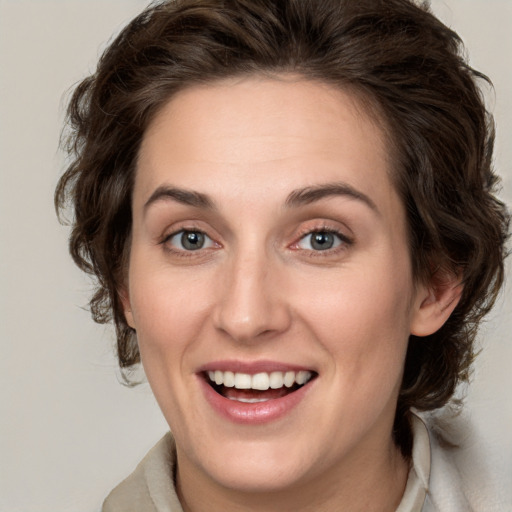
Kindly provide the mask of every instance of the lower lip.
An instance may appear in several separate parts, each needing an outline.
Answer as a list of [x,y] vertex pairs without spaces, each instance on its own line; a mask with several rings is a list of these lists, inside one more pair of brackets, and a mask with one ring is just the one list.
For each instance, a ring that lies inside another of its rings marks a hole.
[[264,402],[254,403],[246,403],[228,399],[216,392],[205,380],[202,376],[198,376],[206,399],[215,411],[230,421],[241,424],[250,424],[254,425],[272,422],[285,416],[303,400],[313,383],[313,380],[308,383],[297,390],[283,397],[275,399],[271,399]]

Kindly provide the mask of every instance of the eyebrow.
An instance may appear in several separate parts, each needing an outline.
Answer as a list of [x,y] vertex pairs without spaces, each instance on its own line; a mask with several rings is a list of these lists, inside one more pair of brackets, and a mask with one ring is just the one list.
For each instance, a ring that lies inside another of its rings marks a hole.
[[[367,195],[359,191],[347,183],[341,182],[330,183],[296,189],[289,194],[285,202],[285,206],[289,208],[295,208],[318,201],[331,196],[345,196],[362,202],[375,212],[379,213],[377,206]],[[173,200],[179,203],[186,205],[209,210],[216,210],[215,202],[208,195],[198,192],[166,185],[162,185],[155,190],[144,205],[144,213],[153,204],[159,201]]]
[[335,182],[302,188],[292,191],[287,198],[285,202],[285,206],[293,208],[312,203],[331,196],[345,196],[362,202],[378,214],[380,213],[375,203],[365,194],[359,191],[349,184],[342,182]]
[[214,203],[210,197],[202,193],[165,185],[161,185],[155,190],[144,205],[144,213],[153,204],[159,201],[173,200],[182,204],[199,208],[212,210],[216,209]]

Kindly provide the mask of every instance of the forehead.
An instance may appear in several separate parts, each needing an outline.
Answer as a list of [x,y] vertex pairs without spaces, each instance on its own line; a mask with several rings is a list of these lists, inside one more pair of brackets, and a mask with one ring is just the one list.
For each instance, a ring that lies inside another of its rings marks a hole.
[[321,83],[289,77],[275,79],[252,77],[187,88],[176,95],[159,111],[145,133],[139,156],[135,192],[136,199],[149,196],[157,187],[169,182],[184,188],[203,188],[222,197],[229,193],[253,195],[282,188],[284,194],[291,189],[342,180],[370,195],[389,188],[390,158],[384,130],[380,121],[355,94]]

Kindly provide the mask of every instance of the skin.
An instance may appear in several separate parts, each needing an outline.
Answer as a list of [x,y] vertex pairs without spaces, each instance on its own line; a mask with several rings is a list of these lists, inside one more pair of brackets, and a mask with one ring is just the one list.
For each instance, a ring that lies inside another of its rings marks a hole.
[[[326,85],[289,77],[274,79],[253,77],[186,89],[174,97],[156,116],[144,136],[138,162],[133,198],[133,229],[126,289],[122,293],[127,321],[137,332],[142,360],[150,385],[175,437],[178,457],[178,491],[185,510],[298,510],[393,511],[398,506],[407,480],[408,465],[393,442],[391,432],[409,334],[426,335],[438,329],[454,309],[460,289],[453,285],[437,288],[414,282],[406,239],[405,211],[391,180],[392,169],[383,132],[352,95]],[[269,360],[311,368],[318,374],[302,401],[283,418],[256,425],[239,425],[217,414],[204,398],[197,373],[200,366],[221,359],[249,362]],[[294,190],[343,183],[344,193],[328,194],[307,203],[288,204]],[[168,186],[207,195],[214,207],[187,203],[156,192]],[[180,243],[182,229],[206,233],[206,245],[198,251],[186,250]],[[336,231],[334,247],[321,252],[311,246],[311,232]]]

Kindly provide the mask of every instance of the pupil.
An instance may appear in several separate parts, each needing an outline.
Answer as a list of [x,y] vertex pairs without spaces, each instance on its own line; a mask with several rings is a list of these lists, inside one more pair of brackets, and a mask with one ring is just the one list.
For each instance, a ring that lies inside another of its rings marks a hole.
[[184,232],[181,237],[181,241],[184,248],[190,250],[198,250],[203,246],[204,242],[204,235],[199,232]]
[[318,232],[313,235],[311,245],[313,249],[320,250],[325,250],[329,249],[333,246],[334,242],[334,238],[331,233],[323,232]]

